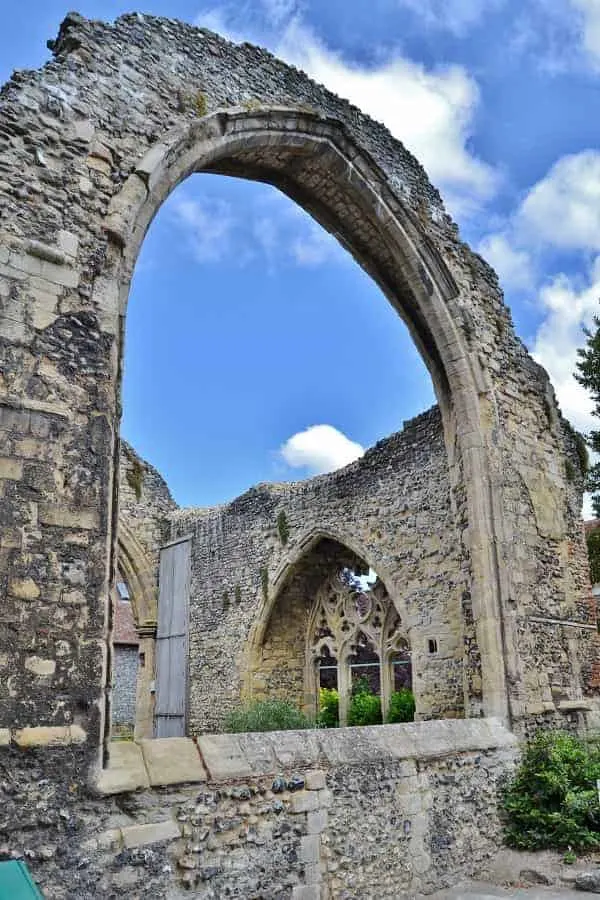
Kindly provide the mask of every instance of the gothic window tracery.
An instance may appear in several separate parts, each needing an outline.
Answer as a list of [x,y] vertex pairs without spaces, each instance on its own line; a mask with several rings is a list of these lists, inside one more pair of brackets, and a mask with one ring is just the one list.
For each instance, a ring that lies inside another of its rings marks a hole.
[[403,687],[410,687],[411,678],[409,645],[400,616],[394,606],[381,579],[375,577],[370,580],[345,567],[335,571],[326,579],[317,592],[310,618],[307,649],[310,669],[315,685],[315,696],[320,687],[338,687],[340,725],[346,724],[353,683],[359,676],[366,679],[372,692],[380,695],[384,712],[387,710],[392,692]]

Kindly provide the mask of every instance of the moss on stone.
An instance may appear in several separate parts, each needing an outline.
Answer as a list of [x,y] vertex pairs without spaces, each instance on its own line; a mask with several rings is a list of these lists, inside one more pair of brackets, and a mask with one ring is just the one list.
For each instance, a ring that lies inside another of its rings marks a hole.
[[289,537],[289,527],[285,511],[281,510],[277,517],[277,528],[280,540],[283,546],[287,544]]
[[197,115],[201,117],[205,116],[208,111],[207,100],[205,94],[201,92],[197,92],[194,99],[194,103]]
[[128,484],[133,490],[138,501],[141,499],[144,477],[144,468],[142,463],[136,458],[131,458],[131,466],[126,473],[126,479]]

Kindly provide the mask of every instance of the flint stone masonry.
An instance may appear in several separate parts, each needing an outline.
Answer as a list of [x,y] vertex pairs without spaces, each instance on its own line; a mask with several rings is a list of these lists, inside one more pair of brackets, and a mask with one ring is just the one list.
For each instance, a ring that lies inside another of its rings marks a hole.
[[133,727],[135,723],[136,709],[136,696],[138,661],[139,654],[137,646],[130,646],[123,645],[114,647],[112,707],[112,724]]
[[[28,865],[48,900],[132,896],[179,898],[191,894],[197,898],[251,898],[293,900],[317,890],[336,900],[374,900],[378,897],[403,898],[452,883],[458,877],[477,872],[493,852],[499,833],[495,802],[500,780],[514,765],[516,740],[497,720],[466,720],[340,730],[327,733],[284,732],[267,734],[203,736],[196,747],[186,738],[128,745],[140,758],[154,743],[169,751],[172,761],[193,751],[200,766],[193,772],[184,768],[172,786],[124,791],[100,798],[83,786],[74,791],[78,768],[85,757],[83,749],[20,752],[9,748],[0,759],[0,779],[16,788],[3,798],[3,856],[27,853]],[[241,761],[236,774],[225,767],[206,779],[211,763],[205,749],[218,739],[222,756]],[[120,743],[111,748],[114,782],[119,767],[128,767]]]

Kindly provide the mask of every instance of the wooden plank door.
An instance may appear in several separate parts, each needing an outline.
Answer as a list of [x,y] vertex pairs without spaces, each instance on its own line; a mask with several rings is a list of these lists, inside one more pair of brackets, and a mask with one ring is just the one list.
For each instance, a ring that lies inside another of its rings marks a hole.
[[158,619],[157,625],[155,735],[159,738],[185,736],[186,726],[188,649],[188,615],[190,580],[190,539],[186,538],[163,547],[160,552]]

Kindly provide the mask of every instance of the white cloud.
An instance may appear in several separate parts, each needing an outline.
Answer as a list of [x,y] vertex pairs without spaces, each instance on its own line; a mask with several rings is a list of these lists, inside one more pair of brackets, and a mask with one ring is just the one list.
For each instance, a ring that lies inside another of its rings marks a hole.
[[195,257],[199,262],[218,262],[230,252],[233,230],[236,224],[230,203],[218,198],[205,198],[201,200],[176,195],[172,202],[173,213],[184,229]]
[[499,276],[503,287],[522,289],[530,288],[533,283],[533,266],[530,254],[525,249],[517,249],[512,245],[506,233],[497,233],[486,236],[479,244],[477,250],[492,266]]
[[578,430],[586,431],[598,426],[591,414],[593,406],[589,393],[573,378],[577,356],[577,348],[584,344],[583,326],[593,327],[593,316],[599,312],[600,282],[600,255],[595,260],[586,282],[581,284],[563,274],[559,274],[541,288],[539,298],[545,317],[537,332],[532,352],[537,361],[548,371],[555,389],[559,404],[567,417]]
[[543,178],[530,188],[508,222],[504,223],[502,230],[487,235],[480,241],[478,250],[496,269],[507,286],[526,288],[531,286],[536,264],[534,259],[550,249],[584,253],[600,251],[600,151],[585,150],[576,154],[566,155],[558,159]]
[[244,39],[243,35],[238,33],[232,26],[230,17],[226,9],[221,7],[216,7],[202,10],[194,19],[194,23],[197,27],[209,29],[235,42],[238,42]]
[[[532,353],[548,372],[564,414],[580,430],[586,431],[595,426],[591,414],[592,404],[587,392],[573,377],[578,349],[586,341],[581,328],[593,326],[593,316],[600,311],[600,152],[590,150],[560,158],[543,178],[531,188],[503,230],[482,239],[479,249],[496,268],[508,287],[535,289],[534,277],[537,268],[548,270],[556,250],[575,253],[581,276],[557,272],[537,285],[536,298],[541,321],[535,334]],[[591,266],[586,261],[590,251],[598,254]]]
[[276,26],[289,19],[298,12],[298,3],[294,0],[260,0],[266,17],[269,22]]
[[583,47],[588,56],[589,60],[594,68],[600,68],[600,0],[570,0],[574,9],[582,15],[582,41]]
[[171,215],[186,237],[187,245],[197,261],[203,263],[218,263],[226,259],[243,266],[258,258],[262,259],[270,272],[281,266],[315,267],[328,263],[345,261],[350,259],[334,238],[298,206],[273,189],[266,189],[252,204],[235,206],[227,200],[215,195],[201,193],[194,188],[202,183],[199,179],[177,191],[169,202]]
[[526,232],[530,239],[560,248],[587,250],[600,250],[600,151],[586,150],[576,154],[564,156],[555,163],[546,176],[531,189],[522,204],[516,219],[516,228]]
[[359,444],[352,441],[336,428],[330,425],[322,425],[311,426],[304,430],[293,435],[280,447],[280,453],[287,464],[294,468],[308,468],[312,474],[320,474],[336,470],[354,461],[364,454],[364,448]]
[[458,36],[463,36],[486,16],[496,11],[504,5],[504,0],[397,0],[400,6],[408,9],[422,18],[427,26],[449,31]]
[[590,68],[600,70],[600,0],[528,0],[517,9],[512,28],[512,36],[507,48],[509,52],[526,58],[531,65],[547,74],[554,75],[570,72],[580,72]]
[[321,265],[331,260],[338,251],[339,247],[332,236],[317,224],[311,223],[312,227],[305,229],[304,233],[295,238],[291,245],[291,253],[297,264],[301,266],[314,267]]
[[575,0],[528,0],[528,2],[515,7],[515,14],[512,29],[512,35],[507,47],[508,53],[523,58],[529,66],[548,75],[553,76],[581,68],[582,19],[579,14],[575,15],[572,4]]
[[454,211],[463,211],[492,196],[497,183],[497,176],[492,168],[472,154],[467,146],[479,97],[478,85],[462,66],[452,66],[429,70],[419,63],[397,56],[376,67],[367,68],[349,62],[320,43],[313,33],[295,19],[289,24],[277,49],[279,55],[301,68],[333,92],[349,100],[370,116],[384,123],[395,137],[402,141],[424,166],[433,182],[444,191],[447,200]]

